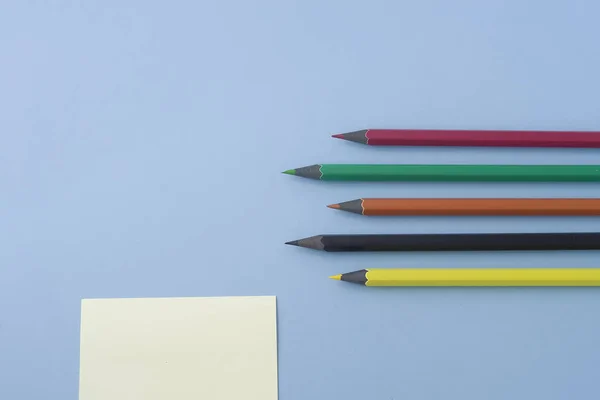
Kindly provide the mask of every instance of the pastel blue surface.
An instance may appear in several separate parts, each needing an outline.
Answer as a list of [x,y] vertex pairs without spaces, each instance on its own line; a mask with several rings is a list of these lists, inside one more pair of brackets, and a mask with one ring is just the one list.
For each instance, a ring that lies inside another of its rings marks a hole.
[[290,2],[272,1],[173,1],[10,2],[3,5],[0,20],[0,399],[76,399],[78,390],[79,316],[81,298],[105,297],[278,295],[280,400],[329,399],[598,399],[600,289],[374,289],[331,281],[328,275],[373,267],[599,267],[597,252],[330,254],[283,246],[285,241],[322,233],[597,231],[599,218],[367,218],[327,209],[326,204],[363,197],[430,196],[600,197],[600,184],[386,184],[314,182],[280,174],[281,170],[317,163],[600,163],[600,150],[371,148],[333,139],[330,134],[372,127],[600,130],[598,95],[600,88],[598,1],[317,1]]

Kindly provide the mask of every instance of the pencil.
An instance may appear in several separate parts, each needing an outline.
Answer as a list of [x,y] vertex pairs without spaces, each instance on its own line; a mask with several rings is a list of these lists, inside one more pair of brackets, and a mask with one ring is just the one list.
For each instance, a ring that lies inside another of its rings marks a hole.
[[581,216],[600,215],[600,199],[564,198],[479,198],[363,198],[336,204],[327,205],[330,208],[370,216],[506,216]]
[[338,280],[370,286],[484,286],[600,286],[600,268],[576,269],[557,268],[549,269],[538,269],[366,269],[329,277]]
[[353,235],[342,234],[318,235],[285,243],[291,245],[330,252],[400,251],[490,251],[513,250],[596,250],[600,249],[600,233],[485,233],[453,234],[395,234]]
[[440,130],[418,129],[365,129],[346,133],[333,135],[333,137],[373,146],[471,146],[506,147],[534,147],[583,148],[600,148],[600,132],[594,131],[538,131],[498,130]]
[[445,182],[470,181],[509,182],[593,182],[600,181],[600,165],[457,165],[365,164],[318,164],[305,167],[287,170],[283,173],[318,180],[347,181],[440,181]]

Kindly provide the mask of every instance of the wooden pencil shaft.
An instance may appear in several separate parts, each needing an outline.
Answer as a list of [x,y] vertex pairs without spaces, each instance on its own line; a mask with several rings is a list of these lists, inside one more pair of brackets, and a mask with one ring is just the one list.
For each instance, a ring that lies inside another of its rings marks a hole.
[[[362,215],[381,216],[406,215],[411,216],[432,216],[449,215],[472,216],[478,215],[497,216],[575,216],[600,215],[600,199],[502,199],[498,198],[492,199],[440,199],[424,198],[402,199],[366,198],[362,199]],[[344,202],[339,207],[344,211]]]

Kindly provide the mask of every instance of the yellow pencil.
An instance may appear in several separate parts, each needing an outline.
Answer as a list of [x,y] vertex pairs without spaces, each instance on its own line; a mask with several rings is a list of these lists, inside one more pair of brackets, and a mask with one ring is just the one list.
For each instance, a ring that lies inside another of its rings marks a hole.
[[332,279],[361,284],[368,286],[600,286],[600,268],[576,269],[561,268],[545,269],[537,269],[366,269],[329,277]]

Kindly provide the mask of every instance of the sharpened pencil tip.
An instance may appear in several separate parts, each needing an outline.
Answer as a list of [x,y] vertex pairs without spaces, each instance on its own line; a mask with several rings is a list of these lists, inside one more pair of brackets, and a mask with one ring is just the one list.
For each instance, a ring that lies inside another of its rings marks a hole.
[[290,169],[285,171],[281,172],[284,174],[292,175],[295,175],[295,169]]
[[324,250],[324,246],[322,240],[324,235],[314,236],[295,240],[285,243],[287,244],[310,249],[319,250]]
[[332,135],[333,137],[341,139],[364,144],[368,144],[368,139],[366,135],[368,131],[368,130],[364,129],[358,131],[348,132],[340,134]]
[[326,206],[329,208],[336,209],[340,209],[340,205],[338,204],[331,204]]
[[341,274],[336,275],[330,276],[329,277],[330,279],[337,280],[341,280]]

